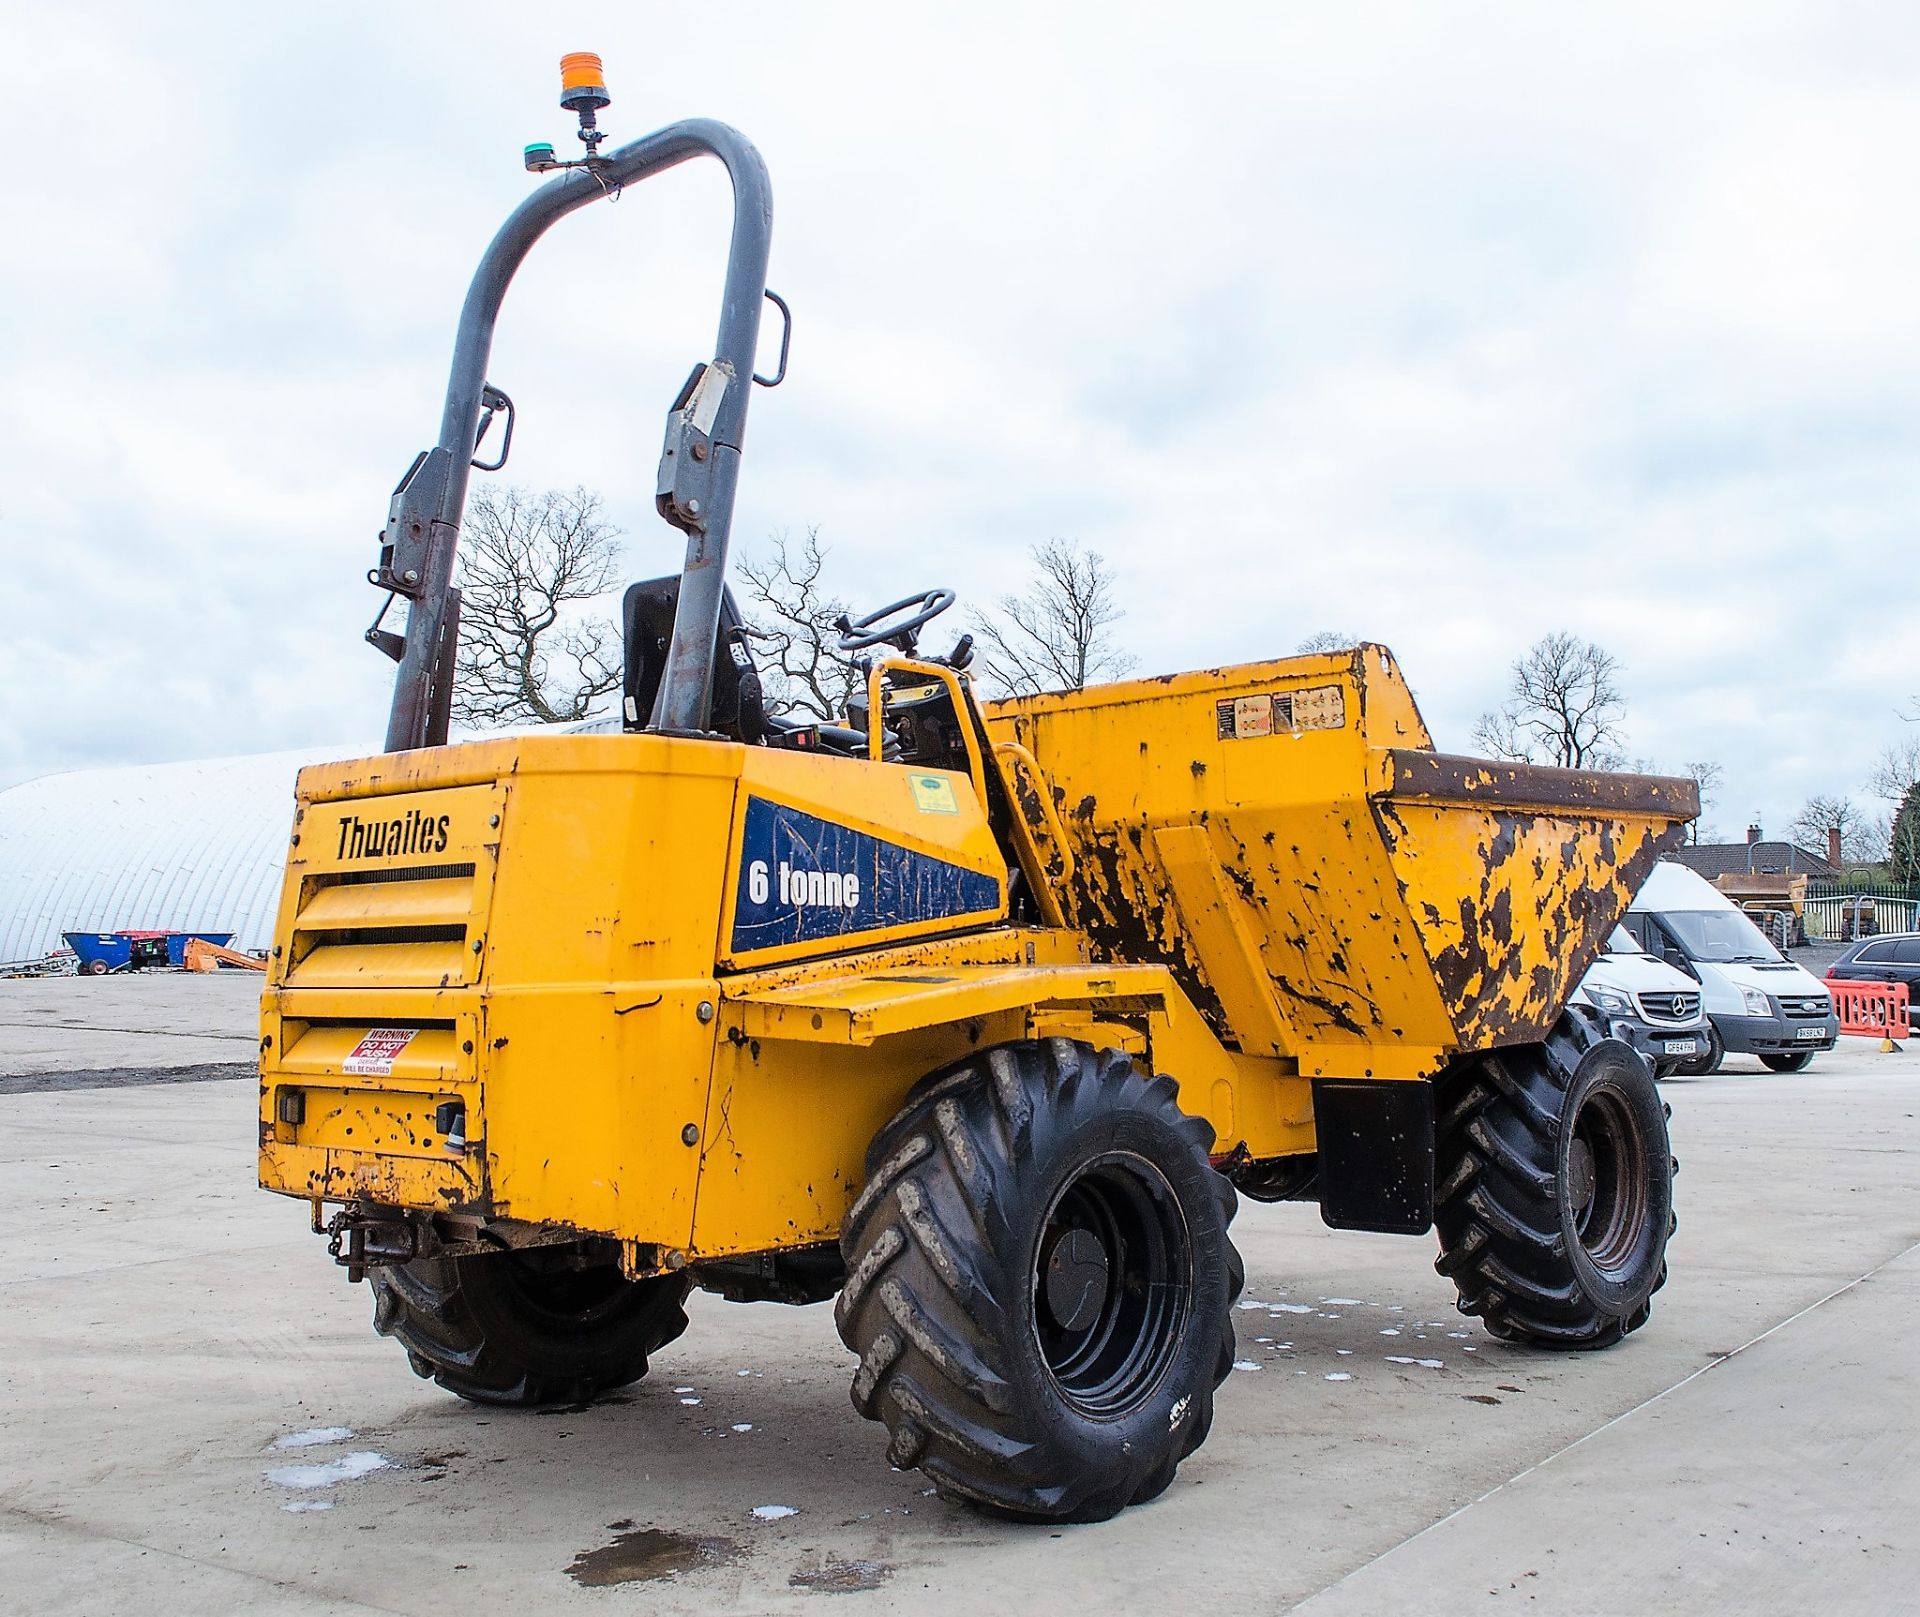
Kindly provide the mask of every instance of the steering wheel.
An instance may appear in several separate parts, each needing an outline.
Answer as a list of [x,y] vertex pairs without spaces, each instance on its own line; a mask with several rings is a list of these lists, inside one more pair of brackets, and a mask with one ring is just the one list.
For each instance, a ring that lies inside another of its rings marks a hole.
[[[901,599],[856,621],[839,619],[838,652],[848,654],[880,645],[898,642],[902,636],[908,636],[953,605],[957,597],[953,590],[937,588]],[[887,621],[902,613],[906,614],[897,621]]]

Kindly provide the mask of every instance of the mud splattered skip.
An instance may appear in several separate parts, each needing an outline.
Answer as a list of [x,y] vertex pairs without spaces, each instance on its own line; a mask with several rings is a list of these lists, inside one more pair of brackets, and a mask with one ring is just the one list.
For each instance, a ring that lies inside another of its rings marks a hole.
[[842,1560],[830,1558],[818,1568],[798,1570],[789,1576],[789,1586],[820,1592],[835,1593],[870,1591],[879,1588],[891,1575],[893,1568],[887,1564],[866,1560]]
[[598,1549],[579,1553],[566,1571],[579,1584],[590,1587],[603,1587],[631,1582],[667,1580],[683,1573],[732,1562],[741,1554],[738,1544],[718,1536],[693,1536],[660,1529],[643,1529],[621,1533],[610,1543]]

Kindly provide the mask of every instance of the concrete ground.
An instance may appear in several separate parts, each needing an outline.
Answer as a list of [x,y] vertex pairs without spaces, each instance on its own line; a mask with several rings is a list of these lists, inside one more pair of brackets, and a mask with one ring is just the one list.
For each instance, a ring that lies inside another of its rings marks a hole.
[[692,1329],[617,1401],[534,1414],[474,1409],[415,1379],[306,1227],[305,1209],[253,1188],[254,1087],[247,1072],[255,981],[163,976],[0,984],[0,1611],[36,1612],[786,1612],[849,1597],[870,1611],[1186,1610],[1202,1599],[1250,1612],[1367,1613],[1527,1607],[1548,1612],[1884,1612],[1904,1606],[1920,1555],[1920,1173],[1915,1173],[1920,1054],[1851,1043],[1798,1076],[1774,1076],[1745,1061],[1712,1078],[1670,1083],[1682,1223],[1651,1325],[1614,1351],[1565,1358],[1501,1345],[1455,1314],[1427,1242],[1326,1231],[1311,1207],[1244,1205],[1235,1229],[1249,1269],[1237,1371],[1222,1390],[1213,1436],[1160,1501],[1103,1525],[1053,1531],[996,1524],[927,1496],[919,1477],[886,1468],[883,1432],[855,1417],[830,1312],[694,1299]]

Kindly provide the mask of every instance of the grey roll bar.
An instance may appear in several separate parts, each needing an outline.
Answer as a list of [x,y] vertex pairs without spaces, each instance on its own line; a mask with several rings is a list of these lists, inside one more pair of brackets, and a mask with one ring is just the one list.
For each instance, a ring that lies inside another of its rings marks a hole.
[[[661,513],[686,532],[685,560],[667,663],[651,728],[697,732],[706,726],[733,505],[766,282],[771,226],[771,189],[764,163],[752,144],[726,124],[702,119],[673,124],[546,181],[516,208],[492,239],[473,277],[461,311],[438,445],[418,458],[395,496],[375,581],[411,598],[386,738],[386,751],[444,744],[459,604],[451,583],[496,319],[508,286],[529,251],[554,221],[625,186],[706,154],[726,165],[734,191],[734,216],[714,362],[699,369],[682,398],[697,392],[701,408],[674,411],[662,466]],[[666,472],[682,417],[681,442],[697,440],[699,498],[669,497]],[[698,386],[707,371],[719,385]]]

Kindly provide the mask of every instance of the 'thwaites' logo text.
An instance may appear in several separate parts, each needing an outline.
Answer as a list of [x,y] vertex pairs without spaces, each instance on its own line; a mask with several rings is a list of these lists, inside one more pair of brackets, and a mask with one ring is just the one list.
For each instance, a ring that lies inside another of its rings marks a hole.
[[412,854],[445,852],[449,844],[450,815],[428,816],[413,808],[403,816],[388,820],[363,821],[356,815],[348,815],[341,820],[337,857],[341,859],[392,857]]

